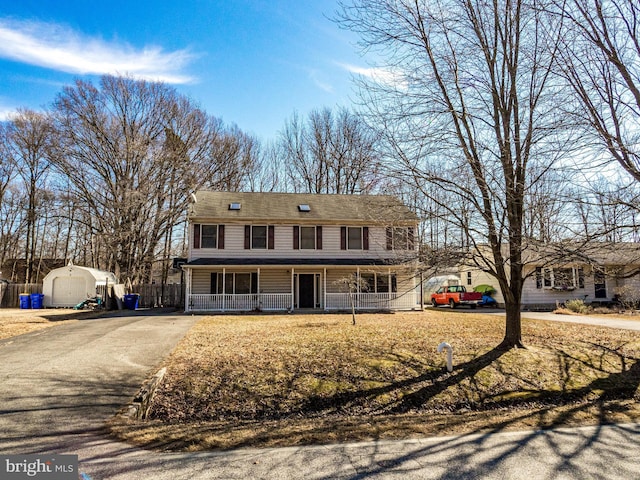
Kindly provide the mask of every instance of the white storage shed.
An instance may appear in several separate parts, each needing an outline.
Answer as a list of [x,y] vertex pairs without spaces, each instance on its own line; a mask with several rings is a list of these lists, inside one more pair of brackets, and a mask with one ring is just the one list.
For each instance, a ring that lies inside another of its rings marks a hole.
[[118,281],[113,273],[96,269],[68,264],[70,265],[53,270],[46,275],[43,280],[43,307],[72,307],[89,298],[95,297],[97,293],[96,287],[106,285],[115,285]]

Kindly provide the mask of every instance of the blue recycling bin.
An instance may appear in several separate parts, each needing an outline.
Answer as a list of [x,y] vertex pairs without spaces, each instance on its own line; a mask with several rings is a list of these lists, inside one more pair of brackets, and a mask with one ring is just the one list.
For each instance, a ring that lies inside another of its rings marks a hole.
[[131,310],[136,310],[138,307],[140,294],[125,294],[123,298],[124,302],[125,308]]
[[44,294],[36,293],[30,295],[31,304],[31,308],[34,309],[42,309],[43,307],[43,302]]
[[29,309],[31,306],[30,298],[30,294],[20,294],[19,297],[19,303],[20,309]]

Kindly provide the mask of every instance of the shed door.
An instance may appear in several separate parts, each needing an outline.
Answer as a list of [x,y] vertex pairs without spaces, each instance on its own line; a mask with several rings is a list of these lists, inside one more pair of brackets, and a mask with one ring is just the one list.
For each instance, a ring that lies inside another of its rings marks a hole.
[[54,278],[52,292],[52,305],[57,306],[73,306],[85,300],[87,295],[86,288],[86,282],[84,277],[74,276],[66,276]]

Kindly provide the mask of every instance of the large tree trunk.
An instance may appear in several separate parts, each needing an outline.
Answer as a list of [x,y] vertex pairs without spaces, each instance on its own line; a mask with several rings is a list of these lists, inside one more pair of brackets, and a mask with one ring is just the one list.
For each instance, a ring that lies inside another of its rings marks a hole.
[[498,349],[507,350],[513,348],[525,348],[522,342],[521,315],[521,304],[519,300],[515,301],[505,302],[506,317],[505,322],[505,336],[498,348]]

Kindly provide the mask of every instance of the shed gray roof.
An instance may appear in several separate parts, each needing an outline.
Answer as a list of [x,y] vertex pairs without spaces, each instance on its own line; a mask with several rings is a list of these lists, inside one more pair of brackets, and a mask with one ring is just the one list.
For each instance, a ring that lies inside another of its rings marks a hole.
[[[241,221],[258,220],[273,222],[294,222],[299,223],[324,221],[340,223],[357,222],[380,224],[415,224],[418,220],[417,215],[395,197],[387,195],[350,195],[238,192],[216,192],[203,190],[196,192],[196,202],[192,204],[191,219],[220,219],[224,221],[235,220]],[[241,205],[239,210],[230,210],[230,203],[237,203]],[[309,211],[300,211],[299,205],[309,205]]]

